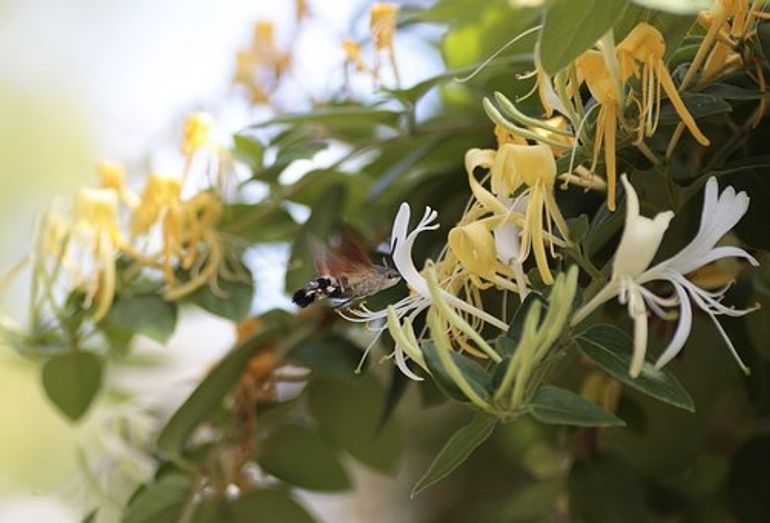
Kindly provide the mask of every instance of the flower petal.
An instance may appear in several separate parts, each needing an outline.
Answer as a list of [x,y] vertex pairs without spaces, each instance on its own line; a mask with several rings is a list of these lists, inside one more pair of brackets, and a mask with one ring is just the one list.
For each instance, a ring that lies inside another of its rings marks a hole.
[[671,341],[659,357],[655,364],[656,368],[660,369],[675,357],[682,349],[691,331],[692,319],[692,311],[690,301],[684,288],[675,281],[671,280],[680,302],[679,313],[680,316],[676,331]]

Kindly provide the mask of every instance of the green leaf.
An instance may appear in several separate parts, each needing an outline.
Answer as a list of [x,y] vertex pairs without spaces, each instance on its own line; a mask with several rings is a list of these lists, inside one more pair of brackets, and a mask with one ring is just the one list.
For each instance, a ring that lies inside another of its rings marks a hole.
[[259,124],[251,126],[249,128],[259,128],[279,124],[289,124],[295,126],[310,123],[326,125],[332,127],[353,127],[368,126],[377,124],[392,127],[396,126],[402,113],[395,111],[380,109],[357,105],[349,104],[336,106],[316,107],[311,111],[280,116]]
[[236,159],[248,165],[252,172],[258,171],[262,168],[265,146],[257,139],[250,136],[239,134],[233,135],[234,151],[234,155]]
[[255,489],[245,493],[230,505],[231,518],[227,523],[253,523],[257,521],[261,523],[315,523],[315,519],[309,515],[306,510],[286,493],[275,489]]
[[246,367],[253,357],[270,343],[279,330],[273,327],[265,329],[258,334],[243,341],[228,353],[210,372],[175,413],[171,417],[158,436],[157,445],[160,450],[174,455],[180,454],[187,440],[192,433],[221,403],[223,399],[235,385]]
[[539,46],[541,65],[547,74],[554,75],[595,44],[619,20],[628,4],[627,0],[552,0],[547,6],[544,24],[541,32]]
[[[696,93],[684,92],[681,97],[691,115],[697,120],[709,117],[730,113],[733,110],[729,103],[716,96],[700,93]],[[667,102],[662,107],[660,113],[660,123],[666,125],[671,125],[679,123],[681,119],[671,103]]]
[[318,422],[320,431],[334,444],[362,462],[376,469],[387,472],[393,470],[401,451],[401,439],[396,426],[392,421],[379,428],[379,415],[384,398],[384,390],[371,376],[361,376],[354,380],[336,381],[325,379],[312,380],[307,389],[310,411]]
[[177,319],[177,308],[175,304],[165,301],[159,294],[147,294],[142,293],[131,295],[118,295],[104,320],[124,330],[138,334],[144,335],[160,343],[166,343],[175,330]]
[[155,482],[144,486],[130,502],[125,511],[122,521],[124,523],[166,523],[178,520],[185,504],[190,497],[193,486],[192,479],[185,475],[178,473],[167,473]]
[[233,204],[224,207],[222,217],[216,229],[224,233],[235,236],[249,243],[270,243],[290,241],[294,238],[299,227],[287,210],[270,202],[264,202],[256,204]]
[[333,336],[320,339],[311,339],[300,345],[290,353],[290,358],[298,364],[308,368],[318,375],[331,378],[346,379],[356,378],[355,371],[363,353],[351,342],[339,336]]
[[296,425],[284,425],[271,433],[261,446],[258,464],[267,472],[291,485],[310,490],[325,491],[340,491],[350,488],[351,482],[334,449],[319,434],[307,428]]
[[644,362],[640,375],[636,378],[630,378],[629,373],[633,350],[633,341],[622,330],[610,325],[595,325],[577,336],[576,340],[581,352],[595,362],[598,366],[617,379],[643,393],[669,404],[691,412],[695,411],[693,400],[675,376],[666,369],[656,369],[654,365],[648,361]]
[[79,420],[87,411],[101,387],[103,372],[103,359],[94,353],[79,350],[56,355],[49,359],[42,368],[42,382],[47,396],[63,414],[73,421]]
[[726,100],[742,101],[749,100],[757,100],[768,97],[768,93],[757,90],[748,89],[727,83],[715,83],[707,85],[707,86],[700,92]]
[[413,497],[448,476],[468,458],[476,448],[490,437],[499,420],[495,417],[484,414],[477,414],[469,424],[461,428],[451,437],[440,451],[425,473],[417,482],[412,489],[411,496]]
[[223,295],[214,294],[209,285],[205,285],[185,298],[185,302],[190,302],[217,316],[237,322],[243,320],[250,312],[254,294],[254,283],[250,272],[245,266],[240,269],[244,272],[245,277],[244,281],[231,281],[220,277],[217,284]]
[[588,215],[582,214],[569,223],[569,236],[572,241],[579,244],[587,235],[590,227],[590,221]]
[[[447,395],[460,402],[468,402],[468,399],[455,383],[446,370],[438,354],[438,350],[432,342],[422,342],[422,352],[429,370],[436,383]],[[483,399],[488,399],[491,377],[480,364],[459,352],[453,351],[449,354],[476,393]]]
[[616,521],[626,523],[643,523],[649,521],[646,508],[644,486],[641,480],[628,465],[611,455],[595,455],[588,459],[580,458],[576,460],[570,472],[568,482],[571,512],[581,521],[590,522],[607,522]]
[[552,386],[542,386],[526,404],[525,407],[533,417],[544,423],[588,427],[599,427],[622,426],[624,422],[612,414],[606,411],[595,404],[568,390]]

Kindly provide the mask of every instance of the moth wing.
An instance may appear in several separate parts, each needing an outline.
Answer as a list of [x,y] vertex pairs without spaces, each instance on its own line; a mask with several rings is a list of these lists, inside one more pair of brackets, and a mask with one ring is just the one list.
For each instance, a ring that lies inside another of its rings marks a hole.
[[310,237],[308,240],[308,248],[315,265],[316,270],[318,275],[327,275],[331,274],[332,260],[333,256],[331,252],[321,241],[314,237]]
[[372,262],[360,239],[352,232],[350,231],[342,234],[340,238],[340,243],[337,252],[340,258],[344,259],[350,263],[360,266],[368,266],[372,265]]

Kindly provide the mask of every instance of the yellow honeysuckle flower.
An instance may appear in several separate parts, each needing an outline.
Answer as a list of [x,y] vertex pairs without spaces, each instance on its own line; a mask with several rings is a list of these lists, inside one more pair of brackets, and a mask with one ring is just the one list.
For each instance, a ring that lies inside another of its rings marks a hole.
[[210,138],[211,128],[213,124],[213,119],[211,115],[201,112],[194,112],[186,120],[184,126],[184,133],[181,148],[182,154],[187,157],[191,156],[198,150],[209,142]]
[[398,5],[394,3],[374,3],[370,10],[370,28],[375,48],[378,50],[383,50],[392,47],[393,41],[399,9]]
[[621,78],[624,84],[631,76],[640,80],[642,95],[639,118],[640,122],[637,142],[641,142],[645,136],[650,136],[655,132],[659,119],[661,88],[665,92],[683,123],[701,145],[708,146],[710,142],[702,133],[684,104],[668,72],[664,59],[666,47],[662,34],[652,25],[641,23],[634,28],[616,49],[621,71]]
[[[551,149],[546,145],[523,145],[505,144],[496,151],[472,149],[466,153],[466,167],[472,192],[481,205],[502,220],[499,225],[511,221],[521,228],[518,261],[523,262],[533,250],[538,269],[544,282],[549,285],[553,283],[553,277],[548,264],[545,247],[546,238],[550,244],[552,257],[554,254],[553,244],[568,241],[568,229],[555,200],[554,192],[556,177],[556,166]],[[475,179],[474,172],[477,167],[490,169],[491,193]],[[557,240],[553,230],[554,225],[563,240]],[[524,187],[523,191],[518,192],[519,187]],[[515,200],[509,200],[515,194]],[[514,208],[523,207],[523,211]]]
[[[483,278],[493,282],[498,272],[509,272],[497,258],[497,251],[494,237],[489,227],[479,221],[464,225],[456,226],[448,234],[448,247],[474,278]],[[479,282],[477,286],[483,286]]]
[[101,188],[112,189],[119,195],[122,202],[132,209],[137,206],[139,202],[138,196],[125,185],[125,168],[121,163],[110,160],[102,160],[96,164],[96,168],[100,181]]
[[76,195],[73,232],[91,258],[93,266],[88,272],[93,275],[85,284],[87,308],[93,302],[96,306],[92,317],[94,322],[100,321],[107,313],[113,302],[116,286],[116,278],[115,255],[123,242],[118,223],[118,195],[113,189],[97,189],[83,188]]
[[346,56],[346,63],[351,65],[359,72],[365,72],[369,69],[363,58],[362,49],[360,44],[354,40],[347,38],[342,41],[342,48]]
[[[399,10],[399,5],[392,3],[374,3],[370,10],[370,29],[375,50],[379,52],[386,51],[395,80],[397,86],[400,86],[400,77],[395,56],[393,42]],[[377,52],[373,71],[376,80],[379,75],[379,53]]]
[[[221,201],[210,192],[199,193],[189,200],[181,201],[181,182],[179,178],[153,174],[149,177],[139,206],[135,209],[131,226],[132,235],[148,234],[156,224],[160,224],[162,247],[161,265],[169,289],[165,295],[167,299],[177,299],[193,291],[208,282],[215,286],[215,279],[224,261],[223,246],[214,228],[221,215]],[[181,268],[191,271],[191,279],[183,284],[177,286],[173,268],[178,261]]]
[[291,63],[291,55],[280,50],[275,44],[275,26],[271,20],[258,20],[254,25],[251,45],[247,48],[238,50],[236,54],[236,65],[232,83],[242,86],[246,91],[251,101],[256,104],[268,102],[271,94],[275,89],[282,76]]
[[591,94],[600,106],[599,112],[596,119],[596,128],[594,140],[592,164],[590,170],[595,171],[600,150],[604,147],[604,152],[607,186],[607,205],[609,209],[614,211],[616,207],[616,195],[617,173],[615,150],[616,146],[616,136],[620,103],[615,81],[606,65],[603,55],[599,52],[594,50],[588,50],[577,59],[577,66]]
[[141,196],[139,205],[134,211],[131,224],[131,236],[147,233],[150,229],[161,217],[164,212],[178,201],[181,193],[181,179],[173,176],[167,176],[152,172],[148,178],[145,188]]

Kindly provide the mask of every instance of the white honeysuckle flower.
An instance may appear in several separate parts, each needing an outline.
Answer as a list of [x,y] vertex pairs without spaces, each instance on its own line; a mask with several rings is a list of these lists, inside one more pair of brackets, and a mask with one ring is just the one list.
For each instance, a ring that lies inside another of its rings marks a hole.
[[[400,207],[393,224],[390,243],[392,260],[395,267],[407,283],[412,293],[385,309],[373,311],[364,304],[339,314],[351,321],[368,324],[377,334],[366,352],[370,349],[384,330],[388,328],[386,321],[391,310],[390,325],[394,325],[396,319],[410,326],[418,315],[431,306],[433,302],[428,284],[424,276],[417,270],[412,255],[412,249],[417,238],[422,232],[435,230],[440,226],[437,222],[438,213],[429,206],[412,232],[408,231],[411,212],[409,205],[404,202]],[[509,326],[503,321],[448,292],[441,290],[441,296],[450,307],[506,331]],[[409,333],[405,336],[394,336],[396,343],[394,354],[396,364],[404,374],[412,379],[421,380],[405,364],[411,351],[415,356],[419,348],[414,347],[416,340]],[[410,342],[408,347],[404,347],[406,340]]]
[[[613,261],[613,271],[611,279],[601,291],[577,311],[571,323],[575,325],[587,317],[600,305],[617,296],[622,304],[627,305],[629,314],[634,321],[634,352],[629,372],[632,377],[638,376],[643,365],[647,342],[647,306],[660,318],[668,318],[667,308],[678,308],[679,321],[674,336],[655,363],[656,368],[660,368],[673,359],[682,349],[689,335],[692,324],[691,300],[711,318],[738,364],[746,374],[749,370],[740,358],[731,341],[717,319],[716,315],[741,316],[756,309],[739,309],[726,306],[720,302],[729,286],[717,291],[706,291],[684,276],[711,262],[728,257],[744,258],[756,267],[757,260],[741,248],[715,245],[721,238],[734,227],[748,210],[749,198],[744,191],[737,193],[730,185],[719,194],[716,178],[712,177],[707,181],[700,227],[694,239],[674,256],[648,268],[658,249],[673,215],[671,211],[660,213],[652,219],[640,216],[638,196],[624,174],[621,179],[626,191],[626,218],[625,227]],[[642,285],[654,281],[665,281],[672,285],[675,294],[668,298],[657,296]]]

